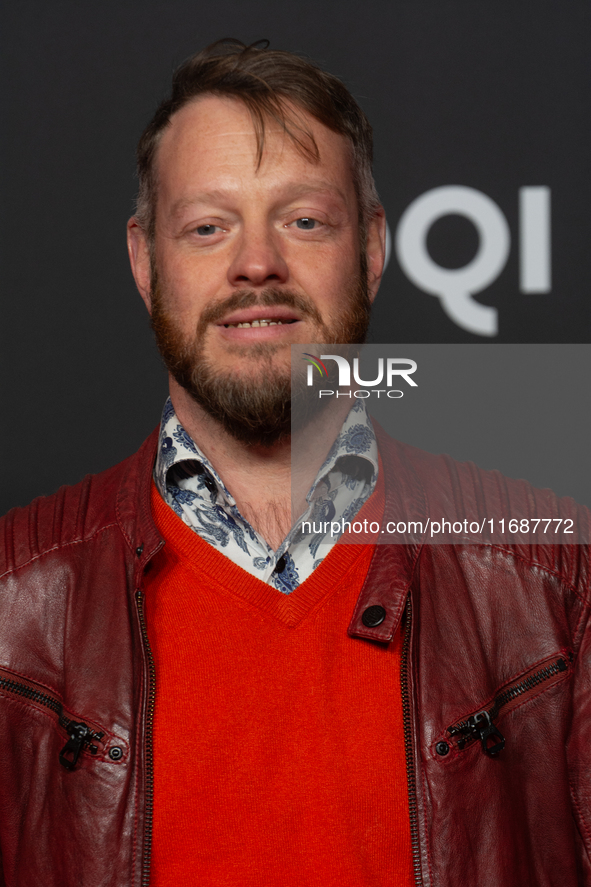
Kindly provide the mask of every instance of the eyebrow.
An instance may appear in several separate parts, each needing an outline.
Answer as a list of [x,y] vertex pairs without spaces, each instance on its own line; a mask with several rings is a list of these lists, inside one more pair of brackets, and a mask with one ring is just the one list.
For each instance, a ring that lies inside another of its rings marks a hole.
[[[203,203],[215,203],[225,201],[229,196],[227,192],[217,190],[208,192],[204,192],[194,196],[181,198],[172,205],[171,212],[171,217],[178,217],[185,210],[193,206]],[[316,185],[303,183],[301,184],[286,188],[286,194],[285,198],[286,202],[300,198],[309,194],[328,194],[332,196],[336,196],[346,203],[346,199],[344,194],[341,189],[333,185],[318,184]]]
[[171,209],[171,216],[176,217],[182,213],[186,209],[194,205],[201,203],[214,203],[224,199],[224,194],[220,191],[213,191],[211,192],[204,192],[192,197],[188,197],[182,198],[174,202]]

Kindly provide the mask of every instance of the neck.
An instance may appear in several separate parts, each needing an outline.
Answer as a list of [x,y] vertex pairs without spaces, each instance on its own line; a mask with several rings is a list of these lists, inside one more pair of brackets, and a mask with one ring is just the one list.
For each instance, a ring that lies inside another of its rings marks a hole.
[[170,384],[171,399],[180,422],[195,441],[223,480],[243,516],[275,551],[306,507],[306,496],[328,452],[342,425],[348,408],[343,404],[340,410],[323,419],[320,434],[309,433],[309,428],[293,444],[294,458],[292,462],[292,438],[286,438],[271,447],[256,447],[240,442],[188,395],[172,378]]

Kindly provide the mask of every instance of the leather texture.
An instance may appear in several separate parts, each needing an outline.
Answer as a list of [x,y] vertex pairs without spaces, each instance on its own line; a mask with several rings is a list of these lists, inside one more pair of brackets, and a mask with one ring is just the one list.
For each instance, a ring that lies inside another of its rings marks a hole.
[[[525,545],[428,545],[420,537],[411,545],[378,545],[350,626],[350,638],[388,644],[403,618],[409,633],[408,676],[413,810],[416,805],[416,859],[419,881],[426,887],[502,887],[591,885],[591,643],[589,625],[589,546]],[[10,887],[136,887],[148,883],[146,726],[149,683],[148,653],[142,637],[137,600],[145,568],[162,544],[150,513],[150,485],[157,440],[156,431],[134,456],[108,471],[9,514],[2,520],[0,579],[0,693],[0,760],[2,768],[0,815],[1,884]],[[386,519],[396,519],[403,502],[411,502],[415,515],[444,514],[453,497],[462,497],[466,507],[527,516],[551,505],[589,527],[589,513],[568,500],[550,501],[547,492],[393,442],[379,435],[386,482]],[[507,744],[495,759],[486,755],[478,742],[438,755],[437,743],[448,740],[447,728],[490,704],[500,690],[556,655],[569,663],[564,673],[531,691],[497,718]],[[84,749],[74,770],[65,770],[58,758],[68,736],[51,711],[34,697],[10,692],[8,678],[60,701],[68,717],[105,733],[95,756]],[[361,615],[372,604],[385,608],[386,618],[377,626],[364,626]],[[408,595],[412,601],[412,620],[404,616]]]

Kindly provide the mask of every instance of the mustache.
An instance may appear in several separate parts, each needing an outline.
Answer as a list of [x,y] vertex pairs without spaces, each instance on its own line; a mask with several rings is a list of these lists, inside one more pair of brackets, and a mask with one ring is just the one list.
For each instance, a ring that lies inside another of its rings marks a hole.
[[198,329],[198,335],[205,331],[206,327],[210,324],[218,323],[228,314],[236,310],[257,307],[270,307],[283,306],[291,308],[299,314],[302,319],[310,319],[319,325],[323,323],[321,315],[313,303],[304,297],[293,292],[277,289],[270,287],[258,293],[247,289],[238,291],[226,299],[220,301],[204,309],[199,320]]

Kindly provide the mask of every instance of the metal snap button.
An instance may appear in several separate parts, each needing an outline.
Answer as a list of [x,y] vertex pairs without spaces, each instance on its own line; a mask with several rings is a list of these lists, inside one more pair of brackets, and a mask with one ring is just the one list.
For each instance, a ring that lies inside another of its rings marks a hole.
[[109,756],[112,760],[117,761],[121,759],[123,755],[123,750],[117,746],[113,746],[109,751]]

